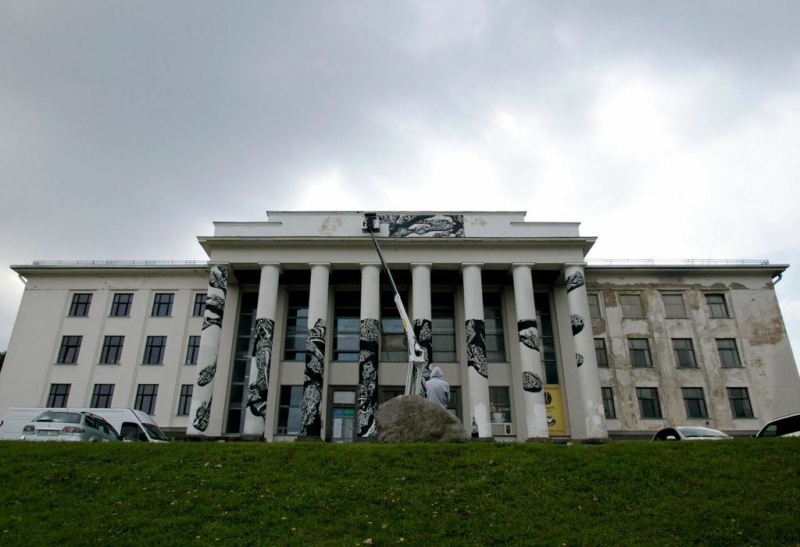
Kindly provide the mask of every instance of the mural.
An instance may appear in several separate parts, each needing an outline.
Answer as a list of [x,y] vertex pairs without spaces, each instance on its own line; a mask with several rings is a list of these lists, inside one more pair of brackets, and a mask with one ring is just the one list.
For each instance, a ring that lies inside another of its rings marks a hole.
[[209,425],[211,410],[211,398],[207,401],[203,401],[197,410],[195,414],[195,418],[193,422],[193,426],[199,431],[205,431]]
[[306,352],[305,379],[303,389],[303,403],[300,436],[321,436],[321,425],[320,404],[322,396],[326,328],[324,319],[318,319],[312,328],[308,330]]
[[359,437],[372,437],[377,435],[374,415],[378,405],[378,395],[377,391],[378,379],[378,366],[380,327],[379,319],[368,318],[361,320],[360,332],[359,376],[358,399],[358,413],[357,424]]
[[523,390],[534,393],[538,393],[542,391],[544,385],[542,380],[540,376],[534,373],[528,372],[523,372]]
[[585,325],[584,320],[580,315],[576,314],[572,314],[570,317],[571,321],[571,326],[573,335],[577,335],[579,333],[583,330]]
[[485,326],[483,320],[475,319],[468,319],[466,323],[467,346],[468,366],[473,368],[483,377],[488,379],[485,339]]
[[197,385],[202,387],[208,385],[213,381],[215,374],[217,366],[217,359],[215,359],[214,363],[201,369],[198,375],[196,383]]
[[212,326],[216,326],[221,328],[222,320],[224,312],[225,300],[224,296],[214,295],[208,295],[206,301],[206,313],[204,313],[204,319],[202,327],[202,331]]
[[566,281],[566,287],[568,293],[575,289],[579,288],[585,284],[585,280],[583,275],[580,271],[576,271],[576,272],[569,276]]
[[576,359],[577,367],[579,367],[583,365],[584,363],[584,357],[580,353],[576,353]]
[[[413,331],[417,342],[424,351],[425,362],[422,368],[422,373],[423,381],[419,395],[426,397],[427,393],[425,382],[430,378],[432,354],[432,323],[430,319],[414,319]],[[414,383],[411,385],[416,385],[416,378],[414,378]]]
[[536,351],[540,351],[540,345],[537,333],[537,323],[535,319],[522,319],[518,321],[518,325],[519,339],[522,344],[531,349]]
[[274,320],[266,318],[257,318],[255,328],[255,338],[253,356],[256,361],[256,380],[250,384],[248,393],[247,406],[254,416],[264,417],[267,403],[270,362],[273,342]]
[[388,225],[390,237],[465,237],[463,215],[380,215],[380,220]]

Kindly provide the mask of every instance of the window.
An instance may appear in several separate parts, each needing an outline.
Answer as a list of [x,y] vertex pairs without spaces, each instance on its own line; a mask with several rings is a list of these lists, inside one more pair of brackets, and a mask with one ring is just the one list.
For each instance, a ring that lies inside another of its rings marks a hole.
[[159,293],[155,294],[151,316],[171,316],[174,294],[170,293]]
[[92,294],[74,294],[72,300],[69,312],[69,316],[77,317],[82,316],[88,316],[89,309],[91,302]]
[[733,418],[753,418],[754,416],[748,394],[747,388],[727,388]]
[[637,294],[624,294],[620,296],[620,301],[622,305],[623,318],[641,318],[645,317],[641,296]]
[[687,318],[683,297],[681,293],[676,294],[662,294],[662,298],[664,305],[666,318]]
[[633,367],[644,367],[648,368],[653,366],[651,358],[648,339],[641,338],[643,339],[630,338],[628,340],[631,363]]
[[592,318],[602,318],[599,296],[598,294],[587,294],[590,316]]
[[303,397],[303,386],[282,386],[280,396],[277,435],[299,435],[301,428],[302,409]]
[[189,336],[185,364],[190,365],[196,365],[199,352],[200,342],[200,336]]
[[160,365],[162,363],[166,342],[166,336],[148,336],[146,340],[145,352],[144,353],[143,364],[155,364]]
[[644,419],[653,418],[658,419],[662,418],[662,416],[657,388],[636,388],[637,397],[639,404],[640,416]]
[[457,362],[456,351],[454,292],[431,292],[432,320],[432,362],[436,363],[451,362]]
[[119,364],[124,341],[124,336],[105,336],[101,354],[100,363],[105,364]]
[[206,304],[207,294],[200,293],[195,295],[195,298],[193,308],[193,316],[203,316],[205,311]]
[[334,314],[334,323],[332,361],[352,361],[357,362],[359,358],[360,342],[360,291],[337,291],[335,295]]
[[707,409],[703,394],[702,388],[682,388],[682,392],[683,396],[686,414],[687,418],[708,418]]
[[697,365],[693,348],[693,344],[691,339],[672,339],[672,343],[675,360],[678,367],[685,368],[696,368]]
[[489,292],[483,294],[484,312],[485,338],[487,362],[505,362],[506,358],[502,309],[502,297],[500,292]]
[[605,339],[601,338],[594,338],[594,345],[596,354],[596,358],[598,367],[608,367],[609,365]]
[[154,384],[139,384],[137,387],[137,391],[134,408],[149,414],[154,414],[158,389],[158,385]]
[[59,364],[73,364],[77,363],[80,348],[82,340],[82,336],[63,336],[57,362]]
[[48,398],[47,407],[54,408],[66,408],[70,390],[70,384],[51,384],[50,390]]
[[357,405],[356,390],[333,390],[332,397],[330,428],[329,433],[331,442],[338,443],[343,443],[352,442],[355,437],[356,425]]
[[547,384],[559,384],[559,374],[552,317],[550,306],[550,297],[549,293],[540,293],[534,292],[535,304],[541,349],[541,356]]
[[129,316],[133,298],[133,294],[127,293],[116,293],[113,297],[110,316],[119,317]]
[[512,423],[512,419],[509,390],[509,387],[489,387],[491,415],[491,423]]
[[613,391],[611,387],[601,387],[604,410],[606,419],[617,419],[615,408],[613,396]]
[[185,384],[181,386],[181,389],[177,413],[178,416],[182,416],[189,415],[190,411],[193,388],[193,384]]
[[308,326],[308,313],[309,291],[289,291],[287,317],[284,350],[284,359],[288,361],[305,361],[305,356],[306,341]]
[[706,294],[706,300],[709,312],[709,316],[712,318],[725,318],[729,317],[729,314],[724,294]]
[[[381,292],[381,361],[402,362],[408,360],[408,344],[402,322],[394,300],[394,293],[386,292]],[[400,296],[403,302],[407,302],[407,293],[404,291],[400,291]]]
[[739,356],[735,339],[716,339],[717,347],[721,365],[723,368],[737,367],[741,366]]
[[114,391],[114,384],[95,384],[94,387],[90,407],[93,408],[111,408],[111,404]]

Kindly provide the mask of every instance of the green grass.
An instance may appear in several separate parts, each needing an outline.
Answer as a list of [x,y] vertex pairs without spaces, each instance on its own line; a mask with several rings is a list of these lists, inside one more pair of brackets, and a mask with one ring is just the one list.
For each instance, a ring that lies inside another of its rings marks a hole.
[[360,545],[369,537],[375,545],[720,545],[764,545],[797,546],[800,542],[800,439],[740,440],[720,442],[668,443],[631,442],[602,445],[495,444],[399,445],[368,445],[205,443],[87,445],[0,442],[0,545]]

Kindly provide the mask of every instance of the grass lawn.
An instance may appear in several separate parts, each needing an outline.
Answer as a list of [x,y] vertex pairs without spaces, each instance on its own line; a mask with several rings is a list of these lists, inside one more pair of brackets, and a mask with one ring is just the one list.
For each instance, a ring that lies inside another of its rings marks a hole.
[[206,443],[70,445],[54,443],[0,442],[0,545],[362,545],[369,537],[374,545],[567,545],[757,545],[796,546],[800,544],[800,438],[796,439],[738,439],[733,441],[666,443],[631,442],[602,445],[495,444],[337,445],[306,443]]

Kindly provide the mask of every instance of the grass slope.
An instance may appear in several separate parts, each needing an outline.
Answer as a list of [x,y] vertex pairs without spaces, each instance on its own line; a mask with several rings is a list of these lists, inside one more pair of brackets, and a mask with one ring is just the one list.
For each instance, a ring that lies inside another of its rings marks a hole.
[[0,545],[361,545],[369,537],[374,545],[797,545],[800,540],[800,439],[742,440],[719,442],[669,443],[627,442],[599,446],[527,444],[369,445],[203,443],[84,445],[0,442]]

